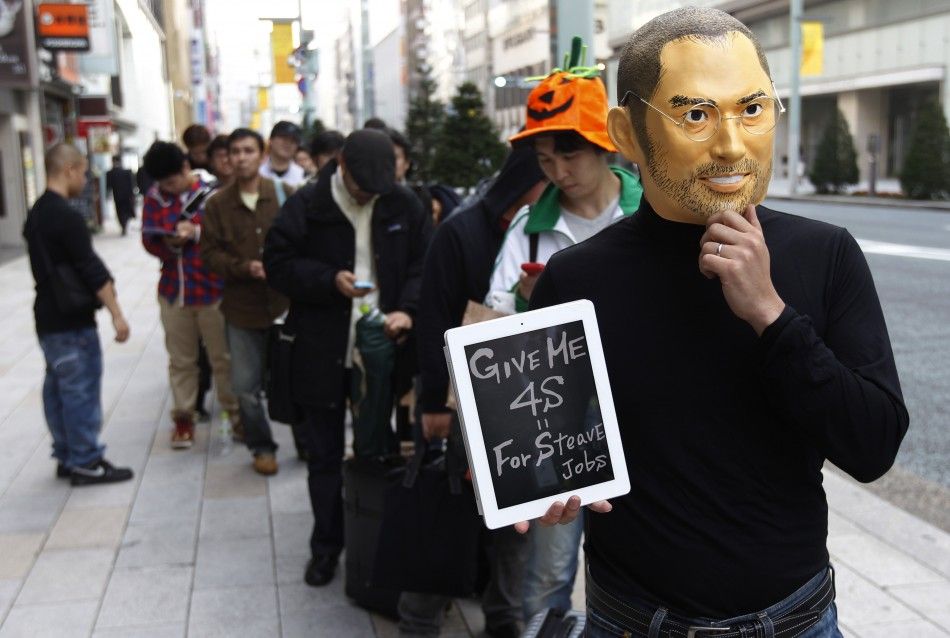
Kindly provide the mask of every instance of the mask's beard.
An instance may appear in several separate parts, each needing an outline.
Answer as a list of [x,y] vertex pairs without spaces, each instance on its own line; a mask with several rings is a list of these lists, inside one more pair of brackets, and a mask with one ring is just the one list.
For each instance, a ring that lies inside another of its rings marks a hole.
[[[681,179],[672,178],[669,173],[671,162],[665,149],[658,145],[648,135],[648,144],[647,153],[649,174],[659,190],[663,193],[676,205],[704,219],[718,213],[732,210],[741,213],[749,205],[760,201],[764,198],[771,177],[772,165],[771,159],[764,165],[747,157],[733,165],[725,165],[711,162],[698,166],[691,176]],[[702,184],[699,178],[724,176],[745,172],[751,176],[748,183],[739,190],[732,193],[721,193],[713,191]]]

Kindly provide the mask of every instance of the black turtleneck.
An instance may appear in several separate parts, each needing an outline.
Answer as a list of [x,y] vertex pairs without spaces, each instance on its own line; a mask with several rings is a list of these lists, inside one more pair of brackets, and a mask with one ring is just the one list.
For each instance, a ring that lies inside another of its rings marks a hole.
[[724,618],[760,610],[784,598],[827,565],[827,508],[820,470],[825,458],[863,482],[880,477],[892,464],[908,423],[886,326],[868,266],[856,242],[845,229],[759,207],[757,211],[770,253],[772,281],[787,306],[781,316],[759,338],[749,324],[731,314],[718,281],[705,278],[698,269],[699,242],[705,227],[663,220],[644,199],[639,212],[586,241],[552,257],[532,296],[532,308],[585,298],[594,301],[632,485],[629,495],[615,500],[612,513],[588,515],[585,547],[593,579],[613,594],[651,599],[685,615]]

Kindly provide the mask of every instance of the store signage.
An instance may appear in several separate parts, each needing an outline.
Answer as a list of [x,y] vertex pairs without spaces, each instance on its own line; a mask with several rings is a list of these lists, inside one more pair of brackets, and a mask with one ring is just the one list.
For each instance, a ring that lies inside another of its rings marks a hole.
[[40,3],[38,6],[36,27],[39,46],[54,51],[76,51],[81,52],[90,50],[90,33],[88,17],[88,6],[84,4],[50,3]]
[[0,2],[0,86],[13,87],[24,87],[30,85],[30,62],[27,27],[27,19],[26,12],[21,3],[14,3]]

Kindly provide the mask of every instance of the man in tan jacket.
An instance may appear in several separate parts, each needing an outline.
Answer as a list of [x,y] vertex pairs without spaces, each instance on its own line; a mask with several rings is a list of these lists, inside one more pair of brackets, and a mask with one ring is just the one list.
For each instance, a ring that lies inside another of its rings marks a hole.
[[291,186],[259,175],[259,169],[263,158],[264,142],[259,133],[241,127],[230,134],[228,141],[229,160],[234,170],[234,182],[215,193],[207,203],[200,245],[202,258],[208,267],[223,278],[225,282],[221,310],[225,317],[227,336],[232,358],[231,373],[233,389],[238,398],[246,445],[254,456],[253,468],[263,475],[277,473],[276,446],[261,400],[268,330],[275,319],[287,310],[288,300],[268,286],[261,258],[266,235],[283,202],[292,191]]

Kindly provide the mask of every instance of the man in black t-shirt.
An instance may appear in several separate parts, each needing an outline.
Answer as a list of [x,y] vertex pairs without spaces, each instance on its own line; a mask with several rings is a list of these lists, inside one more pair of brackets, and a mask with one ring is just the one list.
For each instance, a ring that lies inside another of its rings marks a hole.
[[[831,638],[839,636],[827,543],[827,507],[820,470],[827,459],[860,481],[876,480],[890,468],[909,424],[885,323],[868,266],[855,240],[843,229],[761,207],[771,177],[774,131],[783,107],[774,90],[765,56],[751,31],[726,13],[708,8],[681,8],[656,17],[633,34],[621,57],[617,83],[620,106],[610,110],[607,127],[613,143],[624,156],[639,165],[644,194],[638,213],[551,258],[532,295],[532,308],[585,298],[595,304],[631,483],[629,495],[590,506],[599,513],[586,517],[588,636],[757,636]],[[551,506],[541,523],[570,522],[579,510],[578,498]]]
[[[28,215],[23,234],[26,240],[37,293],[34,308],[37,333],[46,363],[46,375],[43,388],[44,413],[53,441],[52,456],[58,461],[57,477],[70,478],[73,486],[122,481],[132,478],[132,470],[113,466],[104,457],[105,446],[97,442],[102,420],[101,401],[102,357],[95,318],[96,300],[111,312],[117,343],[127,341],[129,327],[119,307],[111,274],[93,250],[89,234],[81,214],[67,204],[67,199],[81,193],[86,182],[87,161],[74,147],[62,143],[51,147],[46,156],[47,189],[37,200]],[[66,304],[63,293],[68,288],[80,293],[84,288],[89,298],[89,304]]]

